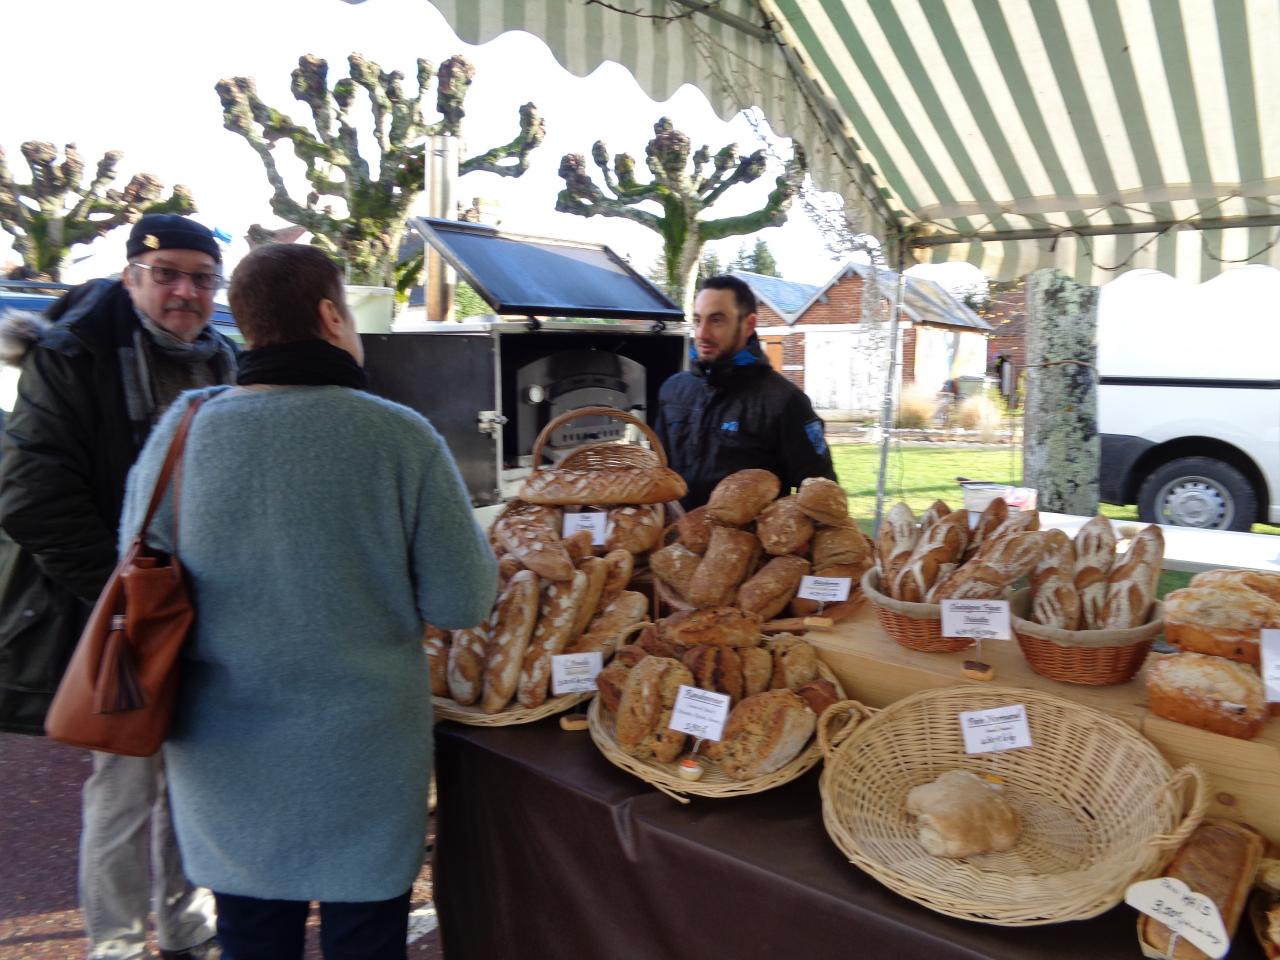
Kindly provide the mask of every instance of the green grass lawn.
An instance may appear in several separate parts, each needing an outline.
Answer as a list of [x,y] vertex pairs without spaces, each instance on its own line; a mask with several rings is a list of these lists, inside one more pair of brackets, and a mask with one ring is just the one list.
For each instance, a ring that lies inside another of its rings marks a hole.
[[[1013,446],[1003,449],[959,449],[952,447],[912,447],[890,448],[886,471],[886,509],[900,500],[905,501],[917,515],[939,498],[955,509],[960,506],[963,498],[957,477],[1017,485],[1021,479],[1021,449]],[[875,444],[832,445],[833,459],[839,481],[849,495],[850,513],[868,533],[873,525],[880,450]],[[1100,508],[1103,514],[1113,519],[1138,521],[1137,505],[1115,506],[1103,504]],[[1185,585],[1191,575],[1167,570],[1160,580],[1159,595]],[[1280,527],[1264,524],[1254,524],[1254,533],[1280,534]]]

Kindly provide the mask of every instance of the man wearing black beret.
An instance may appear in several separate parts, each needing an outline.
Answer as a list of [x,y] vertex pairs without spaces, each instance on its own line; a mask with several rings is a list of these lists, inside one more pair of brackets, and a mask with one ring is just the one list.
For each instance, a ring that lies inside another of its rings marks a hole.
[[[133,225],[127,244],[127,262],[119,281],[94,280],[70,291],[47,311],[47,323],[6,329],[8,345],[20,344],[18,397],[0,438],[0,646],[9,655],[0,662],[0,729],[41,735],[45,713],[88,615],[116,563],[118,527],[128,472],[154,425],[169,404],[184,390],[234,381],[236,350],[234,343],[210,327],[215,291],[222,285],[221,250],[212,232],[182,215],[149,214]],[[212,897],[186,882],[170,819],[162,757],[136,758],[94,752],[92,773],[84,786],[80,868],[80,896],[92,958],[145,958],[148,911],[155,893],[157,937],[162,957],[203,958],[215,956]]]

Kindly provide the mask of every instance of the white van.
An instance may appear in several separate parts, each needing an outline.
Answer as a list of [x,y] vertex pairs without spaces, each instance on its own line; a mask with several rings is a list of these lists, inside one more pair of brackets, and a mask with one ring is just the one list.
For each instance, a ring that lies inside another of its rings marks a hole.
[[1151,270],[1133,271],[1101,287],[1098,311],[1098,430],[1101,437],[1100,495],[1107,504],[1137,504],[1142,521],[1197,527],[1248,531],[1254,522],[1280,523],[1280,271],[1268,266],[1253,265],[1232,269],[1196,287]]

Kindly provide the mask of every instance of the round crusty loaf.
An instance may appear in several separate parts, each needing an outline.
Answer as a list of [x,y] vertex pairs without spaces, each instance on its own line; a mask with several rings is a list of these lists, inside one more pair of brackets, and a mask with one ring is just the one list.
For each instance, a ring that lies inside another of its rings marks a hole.
[[728,777],[742,781],[769,774],[781,768],[798,754],[814,731],[816,723],[815,715],[798,695],[789,690],[771,690],[744,699],[733,711],[726,725],[720,748],[721,768]]
[[766,553],[775,556],[805,553],[814,535],[814,520],[801,509],[795,494],[777,500],[767,506],[757,518],[756,533]]
[[797,502],[800,509],[810,517],[820,523],[830,525],[841,525],[848,521],[848,509],[847,494],[839,484],[827,478],[811,477],[802,481],[797,494]]
[[738,471],[722,479],[712,491],[707,504],[707,514],[715,523],[732,526],[740,526],[750,522],[771,502],[776,498],[781,490],[781,482],[777,476],[766,470],[753,468]]

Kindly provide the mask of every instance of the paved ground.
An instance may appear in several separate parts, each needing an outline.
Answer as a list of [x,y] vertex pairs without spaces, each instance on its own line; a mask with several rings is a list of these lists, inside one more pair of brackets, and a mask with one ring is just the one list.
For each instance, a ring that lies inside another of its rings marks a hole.
[[[76,866],[79,830],[79,791],[90,767],[87,753],[39,738],[0,734],[0,960],[68,960],[85,957],[86,942],[76,899]],[[415,883],[412,903],[410,960],[442,960],[430,904],[431,884],[429,864]],[[320,955],[315,940],[316,915],[313,910],[307,960],[318,960]]]

